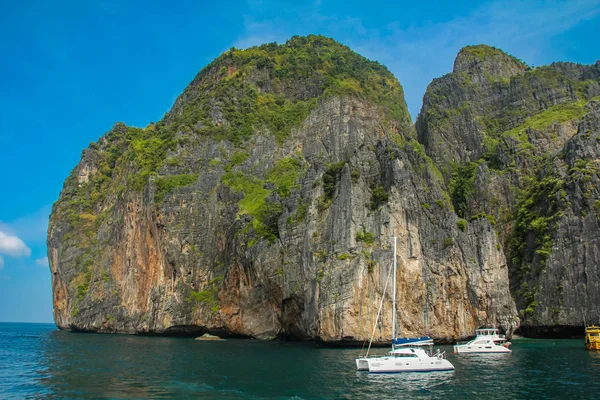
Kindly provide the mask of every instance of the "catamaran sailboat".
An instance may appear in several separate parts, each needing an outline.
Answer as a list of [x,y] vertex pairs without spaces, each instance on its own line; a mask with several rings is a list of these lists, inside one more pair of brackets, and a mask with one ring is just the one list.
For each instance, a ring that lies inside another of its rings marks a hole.
[[[429,336],[412,338],[395,338],[396,317],[396,238],[394,238],[393,286],[392,306],[392,349],[387,355],[381,356],[368,356],[377,324],[375,324],[366,355],[360,356],[356,360],[356,366],[359,371],[368,371],[372,373],[426,372],[437,371],[454,370],[454,366],[445,358],[445,352],[438,351],[434,355],[432,351],[433,345],[433,341]],[[388,283],[390,276],[390,272],[388,274],[376,320],[378,321]],[[424,348],[428,348],[427,352]]]

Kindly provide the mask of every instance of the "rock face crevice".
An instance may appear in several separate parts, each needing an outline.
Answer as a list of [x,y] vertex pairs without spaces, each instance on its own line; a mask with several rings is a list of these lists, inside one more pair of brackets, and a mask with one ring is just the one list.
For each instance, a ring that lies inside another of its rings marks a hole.
[[[328,342],[363,342],[377,325],[376,340],[385,342],[391,334],[391,296],[386,291],[381,325],[374,321],[392,259],[392,238],[398,237],[398,327],[402,335],[431,335],[438,340],[451,341],[471,335],[479,326],[498,326],[510,334],[521,324],[513,297],[515,282],[532,278],[516,275],[509,244],[515,221],[506,216],[520,204],[513,185],[521,185],[521,173],[499,174],[498,163],[531,164],[511,135],[498,136],[494,162],[479,162],[473,172],[473,190],[464,192],[458,209],[452,179],[457,164],[475,162],[490,152],[486,147],[485,122],[508,129],[528,118],[522,115],[495,123],[486,120],[482,110],[513,106],[520,92],[517,80],[540,88],[537,106],[521,101],[521,110],[544,110],[544,97],[555,104],[579,100],[569,79],[557,79],[559,89],[544,90],[544,83],[525,77],[532,72],[525,65],[498,51],[488,60],[477,51],[458,55],[455,72],[430,85],[414,134],[400,85],[387,69],[324,37],[291,38],[285,45],[268,45],[225,53],[199,73],[162,121],[142,129],[118,124],[87,149],[67,180],[52,213],[47,239],[53,287],[55,321],[60,328],[82,331],[157,334],[213,333],[264,339],[318,339]],[[561,122],[559,128],[527,130],[526,136],[539,142],[539,153],[563,149],[554,143],[554,133],[569,144],[563,158],[574,165],[593,142],[594,122],[587,116],[577,129],[577,121]],[[595,69],[562,64],[552,67],[564,76],[594,76]],[[593,221],[582,227],[581,211],[574,200],[570,203],[576,215],[563,229],[592,229]],[[486,80],[491,77],[509,81],[511,97],[505,98],[506,90]],[[589,273],[594,246],[578,262]],[[571,137],[577,130],[589,140],[578,147]],[[489,89],[495,98],[476,103],[477,97]],[[590,195],[573,185],[573,194],[579,190],[589,209]],[[541,163],[528,166],[533,172],[542,174]],[[459,111],[441,111],[450,104],[462,107]],[[483,215],[469,218],[483,211],[497,216],[496,221]],[[594,93],[595,84],[587,82],[586,93]],[[597,291],[586,285],[590,300]],[[532,321],[530,313],[521,313],[524,321]],[[582,284],[577,275],[572,277],[574,285]],[[456,84],[468,81],[468,90]],[[503,194],[496,204],[490,199]]]

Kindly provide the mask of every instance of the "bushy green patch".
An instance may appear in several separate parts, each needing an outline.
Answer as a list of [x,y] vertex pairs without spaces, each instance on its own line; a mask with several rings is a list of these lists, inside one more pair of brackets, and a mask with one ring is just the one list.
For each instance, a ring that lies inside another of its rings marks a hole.
[[460,54],[469,55],[477,58],[481,60],[492,58],[500,58],[511,61],[526,69],[530,68],[521,60],[504,52],[496,47],[481,44],[479,45],[470,45],[465,47],[461,49]]
[[290,100],[281,96],[276,97],[267,95],[259,97],[258,102],[257,119],[259,124],[261,123],[267,126],[270,131],[274,134],[278,142],[281,143],[287,138],[292,127],[296,126],[306,119],[317,103],[316,99],[312,99],[304,101],[296,101]]
[[73,278],[69,284],[69,288],[71,289],[71,294],[74,289],[75,293],[75,306],[81,302],[86,296],[89,291],[91,286],[92,276],[92,270],[88,267],[81,267],[81,269]]
[[268,174],[268,180],[276,185],[277,190],[281,197],[284,198],[289,197],[291,188],[294,186],[296,180],[302,171],[303,170],[301,161],[297,159],[286,157],[278,160]]
[[[240,207],[239,214],[245,214],[253,216],[252,225],[256,233],[272,242],[279,236],[278,220],[283,211],[283,205],[277,201],[271,201],[267,199],[271,191],[265,188],[266,181],[245,174],[239,171],[234,172],[230,171],[223,176],[222,181],[236,192],[242,193],[244,197],[238,202]],[[281,158],[276,162],[274,167],[267,173],[268,181],[273,182],[279,195],[284,198],[289,196],[291,189],[294,185],[297,178],[303,170],[301,161],[294,158]],[[306,217],[307,205],[300,204],[297,214],[293,217],[298,223]],[[289,222],[293,222],[290,218]]]
[[367,269],[368,273],[373,273],[376,264],[374,260],[370,259],[368,260],[367,261]]
[[578,97],[581,99],[587,99],[590,87],[591,86],[597,85],[597,81],[590,79],[574,82],[574,87]]
[[183,160],[180,158],[182,157],[170,157],[166,159],[165,162],[167,165],[175,167],[179,167],[183,166]]
[[452,237],[445,237],[443,241],[443,247],[445,248],[450,247],[454,245],[454,241]]
[[537,307],[537,302],[535,298],[537,287],[534,286],[530,288],[528,282],[523,282],[516,294],[522,299],[524,304],[524,308],[519,310],[519,316],[524,319],[533,316],[535,312],[535,308]]
[[327,261],[328,257],[328,255],[326,251],[322,249],[318,249],[314,254],[314,255],[317,260],[317,261],[322,262],[322,263]]
[[588,103],[584,100],[574,101],[555,105],[539,113],[529,117],[520,125],[504,133],[503,136],[506,136],[522,138],[522,134],[529,128],[537,130],[542,130],[550,126],[555,123],[561,123],[576,119],[581,119],[585,113],[584,107]]
[[467,221],[463,219],[459,219],[457,222],[457,225],[460,230],[464,232],[466,229],[467,225]]
[[[549,172],[543,179],[528,179],[526,188],[522,193],[517,204],[517,221],[510,237],[511,259],[513,271],[517,272],[519,278],[523,280],[531,271],[532,263],[537,262],[538,269],[533,272],[539,273],[545,266],[545,261],[551,252],[552,240],[550,229],[562,216],[562,212],[566,206],[566,197],[559,195],[565,184],[564,180]],[[532,233],[535,238],[535,252],[529,252],[527,238]]]
[[202,304],[208,306],[212,313],[216,313],[219,309],[219,305],[218,296],[221,284],[223,280],[224,276],[217,276],[209,281],[207,285],[206,289],[198,291],[191,290],[189,295],[186,299],[187,302],[194,302]]
[[143,189],[147,182],[149,176],[156,173],[163,164],[166,158],[167,150],[173,147],[175,143],[173,134],[167,130],[163,130],[158,133],[154,130],[146,130],[138,128],[133,128],[129,127],[127,131],[125,139],[130,145],[127,153],[137,166],[137,172],[129,178],[130,185],[135,190],[139,190]]
[[476,174],[476,170],[480,163],[471,162],[461,164],[454,168],[449,184],[449,188],[451,199],[457,214],[459,217],[464,218],[468,207],[468,201],[473,192],[473,184]]
[[253,216],[252,225],[256,233],[272,242],[279,236],[278,226],[278,219],[283,211],[283,206],[280,202],[267,201],[267,197],[271,194],[270,190],[264,188],[265,181],[246,175],[241,172],[231,172],[224,175],[222,179],[224,183],[238,193],[242,193],[244,197],[238,202],[240,209],[238,214],[247,214]]
[[365,245],[370,246],[374,244],[376,239],[376,235],[370,232],[366,231],[364,227],[362,231],[357,231],[356,236],[356,241],[365,243]]
[[482,218],[484,218],[488,219],[488,220],[492,226],[495,226],[496,224],[496,219],[491,215],[484,212],[480,212],[480,213],[473,215],[470,217],[469,218],[469,222]]
[[257,216],[261,208],[264,207],[266,197],[271,193],[269,190],[264,188],[265,181],[252,176],[249,176],[241,172],[232,172],[224,175],[222,181],[236,192],[243,193],[244,197],[238,203],[240,207],[239,214],[248,214],[253,216]]
[[294,224],[301,223],[306,219],[308,208],[308,203],[305,202],[301,200],[298,203],[296,212],[292,215],[289,217],[288,222],[290,224]]
[[79,301],[83,300],[83,299],[89,290],[90,288],[91,278],[91,274],[88,270],[85,274],[83,282],[77,287],[77,300]]
[[183,174],[179,175],[176,175],[160,177],[156,178],[156,183],[155,202],[161,203],[165,196],[169,193],[174,189],[180,187],[184,187],[190,185],[195,182],[198,178],[199,174]]
[[380,208],[384,204],[388,201],[389,195],[385,189],[383,185],[380,184],[373,188],[370,204],[370,210],[374,211]]
[[325,272],[322,268],[317,272],[316,281],[320,283],[324,277],[325,276]]
[[243,164],[250,156],[249,151],[244,151],[238,150],[234,152],[229,161],[229,166],[231,167]]
[[[519,109],[510,111],[500,118],[481,118],[486,126],[486,132],[484,136],[484,144],[486,148],[486,152],[483,157],[491,168],[501,169],[502,165],[498,159],[498,146],[505,146],[505,141],[518,143],[517,152],[529,156],[532,149],[527,133],[527,129],[543,130],[555,123],[562,123],[573,120],[581,119],[585,113],[586,100],[579,100],[555,105],[543,111],[530,116],[531,110]],[[530,79],[543,79],[545,83],[549,85],[548,80],[554,81],[558,80],[564,85],[568,84],[565,78],[555,71],[543,68],[539,68],[529,72],[526,76]],[[521,124],[509,130],[504,130],[511,120],[518,117],[523,120]]]
[[323,186],[326,200],[331,200],[334,196],[337,185],[341,176],[342,169],[347,162],[346,160],[336,163],[328,164],[326,170],[323,175]]
[[349,253],[345,252],[341,254],[340,254],[337,256],[338,260],[345,260],[349,258],[350,257]]
[[503,166],[498,156],[499,139],[490,137],[490,136],[484,134],[484,145],[486,150],[483,156],[483,160],[487,161],[487,165],[492,169],[501,170]]

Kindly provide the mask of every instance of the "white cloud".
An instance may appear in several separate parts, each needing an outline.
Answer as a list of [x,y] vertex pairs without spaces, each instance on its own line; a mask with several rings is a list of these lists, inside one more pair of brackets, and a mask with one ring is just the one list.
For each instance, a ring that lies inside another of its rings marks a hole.
[[28,257],[31,255],[31,251],[23,241],[18,237],[7,234],[0,230],[0,253],[8,255],[12,257]]
[[10,222],[0,221],[0,230],[11,235],[17,236],[30,245],[43,245],[46,243],[49,217],[51,210],[51,205],[47,205],[32,213],[16,219]]
[[48,257],[46,255],[45,257],[37,259],[35,261],[38,266],[46,267],[50,266],[49,265]]

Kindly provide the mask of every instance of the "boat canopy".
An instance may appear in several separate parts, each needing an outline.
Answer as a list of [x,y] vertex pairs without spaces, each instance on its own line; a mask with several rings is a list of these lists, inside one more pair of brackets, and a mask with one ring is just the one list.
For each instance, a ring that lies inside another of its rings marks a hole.
[[392,344],[396,346],[417,345],[426,345],[433,344],[433,342],[432,338],[428,336],[423,336],[425,337],[403,338],[396,338],[392,340]]

